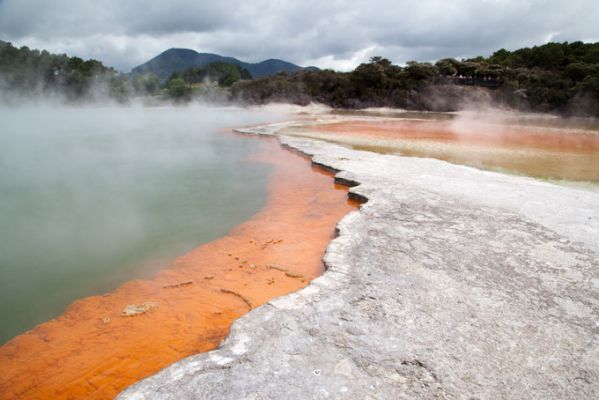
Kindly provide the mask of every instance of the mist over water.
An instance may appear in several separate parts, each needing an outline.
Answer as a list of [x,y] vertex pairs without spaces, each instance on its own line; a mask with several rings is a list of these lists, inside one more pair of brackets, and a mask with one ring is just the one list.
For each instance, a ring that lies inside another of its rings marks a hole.
[[78,298],[109,291],[128,279],[148,277],[173,258],[196,246],[226,234],[231,228],[249,218],[263,206],[266,198],[267,166],[245,160],[260,142],[217,131],[222,128],[278,119],[277,115],[230,109],[217,109],[197,106],[153,108],[131,107],[79,107],[37,107],[0,108],[0,272],[0,344],[41,322],[59,315],[69,303]]

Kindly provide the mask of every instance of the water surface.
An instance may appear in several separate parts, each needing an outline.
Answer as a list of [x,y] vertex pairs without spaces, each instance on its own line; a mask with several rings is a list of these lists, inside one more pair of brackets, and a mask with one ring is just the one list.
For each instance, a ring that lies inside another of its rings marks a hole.
[[58,315],[75,299],[109,291],[128,279],[148,277],[174,257],[198,245],[223,235],[236,225],[254,215],[265,203],[268,165],[246,161],[256,145],[254,141],[218,131],[223,128],[275,119],[276,116],[235,110],[194,107],[168,108],[72,108],[30,107],[0,109],[0,286],[0,344],[43,321]]
[[514,174],[525,175],[569,184],[573,182],[586,186],[599,184],[599,123],[596,119],[574,118],[561,118],[546,115],[513,113],[504,111],[466,112],[449,114],[437,113],[420,113],[395,111],[382,113],[363,112],[357,115],[351,114],[319,124],[311,124],[304,127],[289,129],[283,133],[310,137],[348,145],[355,149],[415,157],[435,158],[458,164]]

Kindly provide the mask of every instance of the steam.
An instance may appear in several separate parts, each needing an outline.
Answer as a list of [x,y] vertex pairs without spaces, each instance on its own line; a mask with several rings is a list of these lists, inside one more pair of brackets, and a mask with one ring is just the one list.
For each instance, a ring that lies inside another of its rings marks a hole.
[[514,132],[514,129],[526,129],[530,131],[542,132],[556,130],[560,129],[560,133],[568,133],[568,131],[578,131],[583,128],[585,122],[592,122],[589,120],[585,120],[574,118],[568,119],[549,114],[520,112],[502,108],[497,108],[490,105],[484,107],[480,105],[454,113],[455,117],[451,122],[449,126],[451,131],[457,135],[465,134],[469,135],[490,136],[499,136]]
[[[157,266],[165,266],[169,260],[202,243],[221,236],[259,210],[265,201],[267,166],[244,161],[259,142],[216,132],[224,128],[283,119],[285,115],[267,110],[258,112],[191,104],[184,107],[156,107],[100,105],[66,106],[59,101],[0,108],[0,221],[0,342],[61,312],[66,305],[77,298],[106,291],[131,278],[151,275]],[[150,269],[144,268],[149,261],[153,264]]]
[[458,136],[472,136],[476,135],[482,137],[488,137],[493,136],[498,137],[506,133],[507,124],[512,114],[505,110],[488,107],[486,108],[478,107],[478,108],[463,110],[455,113],[455,117],[450,123],[449,128],[451,132]]

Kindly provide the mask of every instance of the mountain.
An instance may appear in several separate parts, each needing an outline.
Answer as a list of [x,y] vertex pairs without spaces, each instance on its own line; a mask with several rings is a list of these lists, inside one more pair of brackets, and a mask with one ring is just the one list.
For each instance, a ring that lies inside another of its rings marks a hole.
[[[149,61],[132,69],[131,74],[136,75],[150,72],[156,75],[162,82],[166,81],[173,72],[182,71],[191,67],[202,67],[216,61],[237,65],[249,71],[253,78],[258,78],[264,76],[273,75],[281,71],[291,72],[303,69],[303,67],[278,59],[270,59],[257,63],[250,63],[244,62],[232,57],[228,57],[209,53],[199,53],[190,49],[185,49],[171,48],[160,54]],[[306,67],[309,69],[318,69],[315,67]]]

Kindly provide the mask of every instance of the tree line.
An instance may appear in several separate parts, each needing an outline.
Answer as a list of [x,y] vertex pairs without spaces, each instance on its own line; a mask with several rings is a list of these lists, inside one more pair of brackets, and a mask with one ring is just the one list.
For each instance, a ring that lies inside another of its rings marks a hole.
[[117,95],[119,76],[115,70],[105,66],[97,60],[84,60],[78,57],[69,57],[65,55],[52,54],[44,50],[32,50],[27,47],[17,48],[6,42],[0,42],[0,88],[5,96],[12,95],[30,96],[51,95],[61,95],[69,99],[77,99],[83,97],[90,96],[93,87],[97,91],[96,95]]
[[7,97],[17,94],[27,96],[59,95],[70,101],[81,101],[86,99],[109,98],[124,102],[138,96],[187,101],[195,97],[209,98],[214,100],[250,103],[287,102],[301,104],[317,102],[340,108],[389,107],[424,110],[452,111],[464,106],[465,101],[479,102],[483,100],[517,109],[568,114],[599,116],[599,43],[553,43],[510,51],[501,48],[490,56],[458,60],[451,58],[441,59],[434,63],[413,61],[400,66],[382,57],[375,57],[350,72],[341,72],[330,70],[302,70],[291,73],[284,73],[253,79],[248,71],[236,65],[220,62],[176,72],[163,84],[152,74],[131,75],[120,73],[96,60],[87,60],[30,49],[26,47],[17,48],[6,42],[0,42],[0,93]]
[[109,99],[125,102],[134,97],[144,97],[153,96],[159,99],[173,99],[184,102],[195,96],[213,96],[218,95],[219,99],[226,99],[227,92],[223,89],[229,87],[237,81],[243,79],[251,79],[249,72],[239,66],[216,61],[202,68],[194,67],[173,74],[163,85],[155,75],[149,73],[132,75],[119,73],[113,68],[105,66],[98,60],[84,60],[78,57],[70,57],[64,54],[52,54],[44,50],[32,50],[25,46],[18,48],[9,43],[0,41],[0,95],[5,101],[54,96],[74,102]]
[[444,111],[453,111],[462,107],[465,100],[479,101],[482,97],[497,104],[522,110],[599,116],[599,43],[565,42],[553,43],[510,51],[503,49],[497,51],[490,56],[459,60],[448,58],[433,63],[412,61],[403,66],[394,65],[387,58],[375,57],[350,72],[339,72],[331,70],[301,71],[291,74],[283,73],[251,81],[241,81],[232,86],[232,98],[249,103],[262,103],[281,101],[304,104],[314,101],[341,108],[390,107]]

